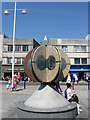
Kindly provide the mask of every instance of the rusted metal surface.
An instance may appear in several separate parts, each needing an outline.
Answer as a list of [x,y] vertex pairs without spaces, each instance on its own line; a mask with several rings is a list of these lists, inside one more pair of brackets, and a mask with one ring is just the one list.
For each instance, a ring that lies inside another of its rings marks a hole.
[[[24,65],[25,72],[30,79],[36,82],[37,80],[34,76],[32,69],[30,71],[29,66],[27,66],[28,61],[31,60],[31,57],[33,53],[35,50],[34,48],[33,50],[32,50],[27,54],[25,58]],[[31,67],[32,67],[32,66],[31,65]]]

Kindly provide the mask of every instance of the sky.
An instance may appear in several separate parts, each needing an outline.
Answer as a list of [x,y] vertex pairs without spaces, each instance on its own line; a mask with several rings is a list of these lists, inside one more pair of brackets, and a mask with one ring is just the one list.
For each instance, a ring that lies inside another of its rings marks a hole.
[[[57,38],[76,39],[85,39],[88,33],[88,2],[17,2],[17,9],[27,9],[27,14],[22,16],[21,11],[17,11],[16,20],[16,32],[15,37],[18,38],[34,38],[36,41],[45,43],[44,42],[43,40],[45,35],[46,35],[48,39],[53,38]],[[10,38],[14,37],[13,36],[13,17],[14,19],[13,11],[8,11],[10,12],[8,16],[6,16],[2,13],[2,34],[3,33]],[[4,9],[14,9],[14,2],[3,2],[2,5],[2,12],[3,12]]]

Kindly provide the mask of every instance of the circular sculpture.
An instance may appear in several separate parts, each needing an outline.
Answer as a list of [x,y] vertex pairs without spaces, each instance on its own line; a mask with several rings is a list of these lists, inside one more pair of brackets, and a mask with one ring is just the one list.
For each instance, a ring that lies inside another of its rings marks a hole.
[[[75,119],[74,118],[76,117],[77,113],[77,107],[75,103],[69,103],[58,91],[55,87],[55,85],[59,80],[63,80],[67,75],[69,71],[70,67],[70,62],[68,57],[66,53],[65,53],[60,49],[56,47],[49,45],[42,45],[44,46],[40,46],[30,51],[27,55],[25,59],[24,66],[25,71],[29,78],[30,77],[33,81],[37,81],[42,82],[42,83],[35,93],[31,95],[28,99],[18,104],[18,113],[22,119],[22,116],[20,115],[23,115],[23,117],[28,117],[26,116],[33,118],[41,117],[42,118],[52,118],[50,117],[57,118],[67,118],[67,117]],[[33,113],[33,117],[32,115]]]
[[65,53],[60,49],[56,47],[49,45],[42,45],[44,46],[40,46],[36,48],[29,52],[25,59],[25,64],[24,68],[27,75],[34,81],[46,82],[49,83],[47,82],[52,82],[56,83],[57,81],[62,80],[65,78],[69,71],[70,67],[70,62],[68,57],[66,53]]
[[56,77],[59,70],[59,62],[55,62],[58,61],[59,61],[59,55],[57,50],[53,46],[49,45],[50,46],[41,46],[36,49],[32,56],[32,66],[33,72],[36,77],[38,80],[38,81],[45,82],[50,82],[56,78],[54,77]]
[[24,68],[26,73],[29,78],[32,78],[30,79],[36,82],[38,80],[34,77],[32,69],[31,58],[32,54],[36,48],[32,50],[26,55],[24,62]]

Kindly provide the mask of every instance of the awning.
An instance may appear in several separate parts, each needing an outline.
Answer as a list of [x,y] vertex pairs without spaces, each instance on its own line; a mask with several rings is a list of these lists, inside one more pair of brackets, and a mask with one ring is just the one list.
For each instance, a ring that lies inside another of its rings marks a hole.
[[84,69],[80,68],[82,69],[70,69],[70,71],[90,71],[90,69]]

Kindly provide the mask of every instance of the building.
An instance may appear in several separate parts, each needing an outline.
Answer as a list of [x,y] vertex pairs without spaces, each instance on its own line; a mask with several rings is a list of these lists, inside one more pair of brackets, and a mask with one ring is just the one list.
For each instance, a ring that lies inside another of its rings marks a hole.
[[56,39],[54,38],[50,39],[50,44],[57,47],[61,48],[64,52],[66,52],[68,56],[70,59],[71,66],[70,71],[71,72],[75,73],[74,74],[78,73],[79,75],[79,79],[82,80],[80,79],[85,79],[86,74],[89,74],[90,76],[90,48],[89,44],[90,40],[89,42],[90,38],[90,35],[89,35],[84,39]]
[[[32,38],[33,39],[24,39],[18,38],[20,39],[15,39],[15,49],[14,60],[15,58],[14,72],[20,72],[21,76],[23,77],[25,76],[24,65],[24,59],[28,52],[37,46],[41,45],[37,42],[37,41]],[[5,77],[6,76],[12,76],[12,59],[13,43],[13,39],[7,37],[3,34],[0,33],[0,67],[1,65],[0,70],[1,71],[0,74]]]

